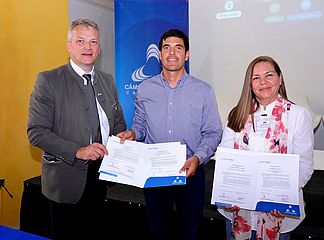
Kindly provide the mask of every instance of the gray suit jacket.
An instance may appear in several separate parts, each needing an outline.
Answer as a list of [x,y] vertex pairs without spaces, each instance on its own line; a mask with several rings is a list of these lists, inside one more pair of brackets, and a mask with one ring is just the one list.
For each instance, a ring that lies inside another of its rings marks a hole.
[[[30,98],[27,135],[31,144],[40,148],[44,151],[42,162],[42,192],[48,198],[54,201],[62,203],[77,203],[80,199],[84,190],[87,174],[88,165],[83,160],[75,158],[77,150],[81,147],[89,145],[89,138],[91,129],[90,125],[89,102],[88,92],[86,87],[83,83],[83,79],[74,71],[70,64],[68,64],[52,70],[39,73],[35,86]],[[126,125],[123,112],[118,99],[115,83],[111,75],[95,70],[94,83],[95,92],[99,94],[98,101],[108,117],[110,129],[109,135],[116,134],[126,129]]]

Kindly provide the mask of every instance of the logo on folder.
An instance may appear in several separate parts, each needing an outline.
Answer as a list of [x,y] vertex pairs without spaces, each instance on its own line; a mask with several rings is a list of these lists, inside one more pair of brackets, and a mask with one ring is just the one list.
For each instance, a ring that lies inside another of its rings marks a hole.
[[293,206],[289,205],[285,212],[285,214],[289,215],[293,215],[291,216],[296,215],[296,211],[294,210]]

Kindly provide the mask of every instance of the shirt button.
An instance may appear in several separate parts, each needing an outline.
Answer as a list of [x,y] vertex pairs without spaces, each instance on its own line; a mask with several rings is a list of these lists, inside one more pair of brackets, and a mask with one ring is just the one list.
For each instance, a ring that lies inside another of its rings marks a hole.
[[167,131],[170,133],[171,133],[171,130]]

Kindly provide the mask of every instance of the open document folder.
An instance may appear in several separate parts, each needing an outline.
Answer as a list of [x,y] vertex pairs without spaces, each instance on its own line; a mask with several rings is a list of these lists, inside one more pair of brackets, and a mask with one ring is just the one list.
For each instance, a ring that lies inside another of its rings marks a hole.
[[243,209],[269,212],[275,209],[288,216],[300,217],[299,200],[299,191],[298,187],[299,183],[299,155],[289,154],[262,153],[223,148],[218,147],[216,153],[216,159],[213,186],[211,202],[212,205],[227,206],[236,205]]
[[179,173],[179,171],[186,161],[186,146],[176,142],[153,144],[147,144],[134,141],[125,140],[124,144],[120,144],[120,138],[114,136],[110,136],[108,142],[107,147],[109,155],[105,156],[99,170],[100,174],[99,179],[130,185],[142,188],[153,187],[178,185],[182,185],[186,184],[186,172]]

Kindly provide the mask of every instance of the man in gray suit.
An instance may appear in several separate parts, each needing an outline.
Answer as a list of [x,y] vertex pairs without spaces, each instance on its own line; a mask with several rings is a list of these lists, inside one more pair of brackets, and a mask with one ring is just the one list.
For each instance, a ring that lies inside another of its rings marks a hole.
[[42,192],[50,200],[50,204],[53,235],[53,239],[96,239],[95,235],[100,230],[102,221],[100,217],[107,190],[107,185],[99,179],[98,171],[102,158],[109,153],[105,147],[110,135],[114,135],[126,129],[123,111],[119,103],[116,88],[113,77],[96,69],[94,64],[100,52],[100,35],[98,26],[94,21],[87,19],[78,19],[72,22],[68,35],[67,47],[70,57],[69,63],[52,70],[39,73],[35,86],[30,98],[28,126],[27,132],[30,143],[43,150],[42,167]]

